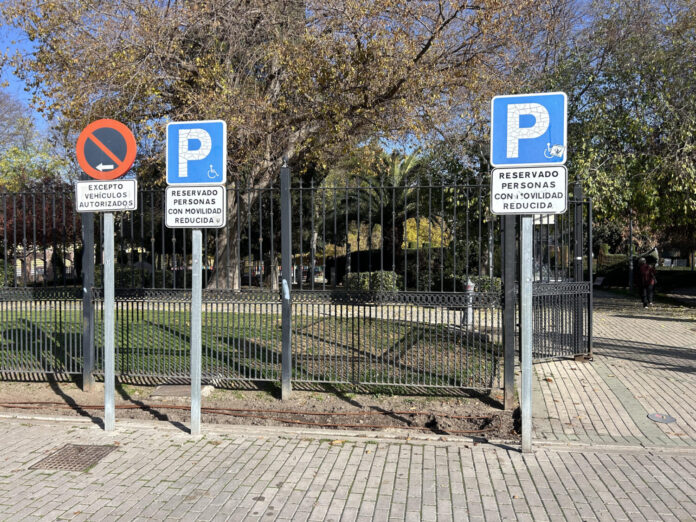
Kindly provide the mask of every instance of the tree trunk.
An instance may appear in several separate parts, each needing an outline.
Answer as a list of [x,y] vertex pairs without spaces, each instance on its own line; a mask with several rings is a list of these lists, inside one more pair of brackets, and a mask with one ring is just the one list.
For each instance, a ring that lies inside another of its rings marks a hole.
[[319,128],[317,123],[303,125],[288,136],[287,141],[278,153],[272,154],[273,142],[268,134],[266,157],[254,165],[249,177],[252,181],[254,190],[248,191],[230,189],[228,193],[227,210],[227,225],[218,240],[218,255],[215,261],[215,270],[208,282],[208,288],[217,289],[227,288],[237,291],[241,291],[241,263],[237,233],[241,223],[237,223],[237,210],[242,216],[244,211],[241,207],[242,200],[246,206],[253,205],[262,190],[271,186],[284,162],[294,157],[303,141]]
[[306,280],[307,285],[311,285],[314,279],[314,271],[316,264],[316,248],[318,236],[318,232],[315,231],[310,240],[310,251],[309,268]]
[[[397,219],[394,223],[390,222],[386,222],[383,231],[382,243],[384,251],[384,271],[394,271],[399,272],[403,259],[403,251],[402,244],[404,241],[404,223]],[[394,264],[391,263],[393,259]]]
[[239,257],[239,244],[237,234],[238,227],[242,225],[237,222],[237,212],[239,205],[237,198],[238,194],[235,190],[229,190],[227,202],[227,224],[218,237],[218,255],[215,261],[214,270],[208,282],[207,288],[212,289],[230,289],[237,292],[241,290],[240,282],[241,270],[241,261]]
[[269,288],[271,291],[276,292],[280,290],[279,282],[278,259],[271,259],[270,253],[266,253],[264,256],[264,287]]

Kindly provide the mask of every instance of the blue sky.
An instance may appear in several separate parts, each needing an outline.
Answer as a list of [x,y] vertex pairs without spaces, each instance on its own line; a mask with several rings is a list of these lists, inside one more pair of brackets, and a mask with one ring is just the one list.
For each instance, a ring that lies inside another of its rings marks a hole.
[[[14,28],[6,26],[0,26],[0,49],[3,53],[8,52],[10,55],[19,50],[24,51],[32,50],[32,44],[22,32]],[[28,106],[31,100],[31,94],[26,91],[24,82],[13,75],[11,68],[8,67],[1,71],[1,81],[10,83],[7,87],[1,88],[6,92],[14,96]],[[48,125],[44,118],[39,114],[32,110],[38,130],[46,130]]]

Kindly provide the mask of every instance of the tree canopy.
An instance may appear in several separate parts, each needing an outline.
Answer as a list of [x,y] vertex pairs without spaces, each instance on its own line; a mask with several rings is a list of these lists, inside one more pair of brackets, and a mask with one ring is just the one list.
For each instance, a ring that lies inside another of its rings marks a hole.
[[161,177],[163,124],[170,120],[223,119],[228,123],[230,176],[263,185],[272,179],[283,160],[309,154],[319,163],[367,137],[422,137],[473,124],[491,96],[510,80],[510,64],[536,59],[530,51],[539,43],[537,37],[555,30],[554,6],[563,0],[482,0],[474,4],[459,0],[423,0],[418,2],[342,0],[199,0],[167,3],[159,0],[122,0],[107,2],[92,0],[9,0],[2,9],[7,20],[27,33],[36,50],[11,57],[15,72],[33,89],[35,105],[70,133],[99,117],[111,117],[130,123],[141,140],[140,173],[153,172],[155,181]]
[[61,185],[61,178],[65,173],[67,162],[63,154],[58,153],[55,147],[36,128],[28,108],[13,96],[0,90],[0,192],[6,191],[13,192],[34,189],[54,190]]
[[663,232],[691,227],[692,233],[696,231],[693,218],[696,208],[696,69],[693,64],[696,53],[696,7],[689,0],[624,0],[620,1],[596,0],[590,4],[581,25],[568,41],[551,69],[540,79],[546,88],[564,90],[569,93],[570,127],[569,163],[571,174],[581,179],[589,195],[594,198],[596,209],[602,218],[625,220],[630,211],[641,224]]

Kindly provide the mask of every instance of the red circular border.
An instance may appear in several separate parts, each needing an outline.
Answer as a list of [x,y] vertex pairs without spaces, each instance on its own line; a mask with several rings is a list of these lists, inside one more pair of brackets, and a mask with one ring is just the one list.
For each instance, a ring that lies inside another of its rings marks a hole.
[[[89,124],[80,134],[77,140],[76,149],[77,160],[80,166],[88,176],[98,180],[113,180],[125,174],[132,166],[135,160],[136,154],[136,143],[134,135],[127,126],[120,122],[112,119],[100,119]],[[126,156],[118,167],[113,170],[106,172],[102,172],[89,165],[85,158],[84,149],[87,139],[97,130],[103,128],[110,128],[117,131],[122,135],[126,142]]]

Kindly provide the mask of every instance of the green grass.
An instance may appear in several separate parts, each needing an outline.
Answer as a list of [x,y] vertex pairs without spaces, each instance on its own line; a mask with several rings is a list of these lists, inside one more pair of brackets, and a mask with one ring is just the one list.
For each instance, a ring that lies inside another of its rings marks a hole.
[[37,371],[71,372],[81,368],[82,316],[81,311],[54,309],[27,310],[29,304],[23,303],[20,307],[12,308],[3,303],[0,307],[0,369],[19,369],[26,372]]
[[[300,315],[293,317],[293,380],[309,382],[340,382],[378,385],[380,394],[399,393],[393,386],[432,386],[488,388],[497,375],[502,358],[502,348],[491,332],[472,333],[453,329],[446,325],[359,317],[339,317],[318,313],[314,316]],[[234,313],[205,311],[202,320],[202,361],[204,376],[225,379],[279,380],[281,361],[281,315],[269,313]],[[116,315],[116,372],[123,375],[188,377],[190,368],[190,315],[186,312],[139,308],[118,307]],[[4,311],[0,309],[0,370],[22,368],[26,371],[53,368],[69,371],[81,364],[81,313],[77,311]],[[97,352],[97,369],[102,367],[103,337],[103,317],[99,312],[95,319],[95,341]]]

